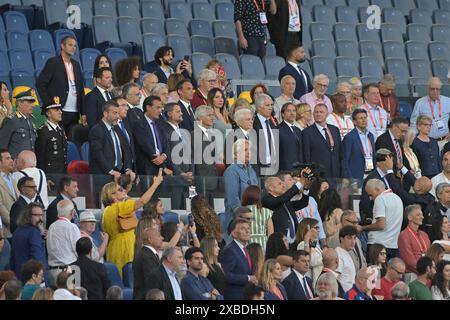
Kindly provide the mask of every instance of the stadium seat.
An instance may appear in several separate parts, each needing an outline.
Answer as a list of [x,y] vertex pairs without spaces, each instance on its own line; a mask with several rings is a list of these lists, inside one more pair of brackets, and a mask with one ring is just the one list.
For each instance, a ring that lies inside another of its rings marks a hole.
[[370,4],[369,0],[347,0],[347,3],[348,7],[356,8],[360,8],[361,7],[367,8]]
[[78,5],[80,8],[80,12],[82,13],[80,16],[80,22],[90,26],[92,23],[93,12],[92,5],[92,1],[90,0],[69,0],[67,5]]
[[197,78],[198,73],[203,69],[204,69],[205,65],[212,59],[210,55],[203,53],[198,53],[194,52],[191,57],[191,61],[193,70],[194,78]]
[[433,74],[435,77],[439,77],[443,83],[447,83],[447,77],[448,71],[450,67],[450,63],[449,60],[433,60],[431,63],[432,70]]
[[86,88],[93,89],[93,71],[83,71],[83,77],[84,87]]
[[156,1],[141,1],[141,13],[143,18],[153,18],[160,19],[162,22],[165,18],[164,15],[164,11],[162,5],[160,1],[154,2]]
[[102,52],[111,47],[119,47],[125,50],[130,57],[133,53],[133,46],[129,43],[120,42],[119,38],[119,34],[117,29],[116,18],[105,16],[95,16],[93,19],[94,43],[97,48]]
[[32,58],[31,54],[29,50],[19,49],[9,49],[8,52],[10,64],[11,65],[13,69],[27,70],[28,71],[34,72],[35,69],[33,65]]
[[390,24],[385,23],[381,24],[381,38],[383,42],[388,41],[397,41],[402,43],[403,39],[401,31],[398,25],[394,24]]
[[128,263],[124,265],[122,270],[123,278],[123,282],[125,287],[130,288],[134,288],[134,284],[133,267],[132,262],[128,262]]
[[112,68],[114,68],[117,62],[120,60],[128,58],[126,51],[120,48],[109,48],[105,50],[105,54],[110,58],[112,64]]
[[336,9],[336,17],[338,22],[342,23],[346,23],[351,25],[354,27],[358,24],[358,20],[357,13],[355,8],[350,6],[338,6]]
[[210,22],[205,20],[194,20],[196,19],[189,21],[189,31],[191,36],[202,36],[206,37],[213,38],[213,35]]
[[302,6],[301,9],[302,9],[300,13],[302,18],[302,24],[305,25],[310,25],[313,21],[311,11],[305,10],[304,11]]
[[142,43],[142,37],[141,30],[138,19],[131,17],[120,17],[117,19],[119,36],[121,42],[136,44],[140,46]]
[[81,159],[85,161],[89,162],[89,142],[84,142],[81,147]]
[[355,31],[355,27],[350,24],[344,23],[338,23],[333,26],[334,39],[337,41],[340,40],[349,40],[357,42],[357,39]]
[[361,75],[364,77],[369,77],[373,78],[380,79],[383,77],[383,70],[381,65],[378,60],[374,57],[370,57],[366,56],[367,57],[361,57],[360,60],[360,67]]
[[407,27],[407,38],[410,40],[415,40],[420,41],[424,43],[426,43],[430,42],[430,28],[424,25],[417,24],[413,23],[414,24],[409,24]]
[[351,57],[355,59],[359,59],[360,55],[359,54],[359,50],[357,42],[348,40],[341,40],[336,42],[337,56]]
[[118,16],[121,17],[132,17],[136,19],[140,19],[141,15],[139,9],[139,5],[137,2],[133,2],[128,0],[117,0],[117,8]]
[[271,57],[267,55],[264,59],[264,62],[266,77],[267,80],[278,80],[279,71],[286,65],[285,61],[283,58],[275,56]]
[[426,46],[425,43],[411,40],[412,41],[408,41],[405,43],[408,60],[415,59],[424,59],[429,60],[428,51]]
[[[266,57],[274,57],[278,56],[276,54],[276,49],[274,44],[270,42],[268,42],[266,46]],[[305,52],[306,54],[306,51]]]
[[102,16],[117,17],[116,5],[114,0],[94,0],[93,2],[94,8],[94,12],[95,16]]
[[189,33],[187,29],[186,24],[183,20],[174,18],[170,18],[165,21],[166,34],[169,35],[180,35],[184,37],[189,37]]
[[22,5],[27,6],[43,7],[43,0],[22,0]]
[[402,12],[396,9],[392,8],[386,8],[382,10],[383,14],[383,21],[384,23],[395,24],[400,30],[402,34],[406,34],[406,22],[405,17],[402,13]]
[[307,10],[310,11],[312,11],[313,7],[317,5],[323,5],[323,0],[302,0],[302,7]]
[[439,4],[439,8],[442,10],[450,11],[450,0],[438,0]]
[[141,28],[142,34],[149,33],[153,33],[162,35],[166,35],[165,34],[164,22],[160,19],[156,18],[143,18],[141,21]]
[[225,70],[227,74],[230,79],[241,79],[241,73],[239,65],[237,60],[236,57],[230,54],[224,53],[219,53],[215,55],[215,59],[219,60],[224,66]]
[[64,0],[44,0],[44,9],[45,13],[46,25],[52,29],[56,28],[60,28],[61,26],[66,24],[68,18],[66,12],[67,6],[67,2]]
[[233,39],[225,37],[215,37],[214,40],[215,52],[217,53],[226,53],[234,55],[237,59],[238,55],[238,51],[236,43],[237,42]]
[[389,58],[391,59],[386,59],[386,71],[394,76],[397,84],[408,84],[409,82],[409,75],[408,66],[407,62],[403,59],[393,58]]
[[[186,1],[182,0],[162,0],[162,3],[163,1],[165,11],[168,12],[169,10],[170,3],[186,3]],[[189,7],[190,9],[190,6]]]
[[359,69],[358,62],[354,58],[348,57],[337,57],[335,61],[337,75],[339,80],[340,77],[350,77],[359,76]]
[[110,281],[110,285],[112,286],[114,285],[124,288],[124,287],[120,274],[116,265],[110,262],[105,262],[104,265],[107,271],[107,274]]
[[231,38],[237,40],[234,23],[230,21],[226,21],[218,20],[212,23],[213,32],[215,37],[226,37]]
[[391,0],[370,0],[370,4],[372,5],[376,5],[382,9],[387,8],[392,8],[392,5]]
[[304,70],[311,76],[313,76],[310,60],[309,59],[305,59],[305,61],[299,64],[303,70]]
[[416,0],[416,4],[419,9],[427,11],[433,11],[439,9],[438,3],[437,0]]
[[334,10],[332,11],[335,12],[335,9],[339,6],[347,6],[346,0],[324,0],[324,5]]
[[80,57],[83,70],[88,71],[94,71],[94,64],[97,57],[97,56],[101,54],[102,53],[98,50],[93,48],[87,48],[80,50]]
[[404,44],[402,42],[394,41],[386,41],[384,42],[383,43],[383,48],[384,56],[386,59],[391,58],[398,58],[402,59],[406,61],[405,48]]
[[69,133],[68,140],[72,141],[80,150],[82,149],[82,145],[83,143],[88,141],[89,128],[80,124],[73,125]]
[[[9,77],[10,69],[11,69],[7,53],[6,51],[1,51],[0,49],[0,76],[2,79],[8,77]],[[10,86],[9,88],[11,88]]]
[[449,44],[450,44],[450,27],[445,25],[433,25],[431,28],[431,33],[433,42],[434,41],[443,41]]
[[185,55],[189,55],[189,57],[192,53],[190,39],[183,36],[177,35],[170,35],[170,33],[167,37],[167,42],[168,46],[172,47],[175,55],[174,58],[175,61],[182,60]]
[[67,152],[68,152],[67,157],[67,161],[70,162],[74,160],[81,160],[81,159],[77,146],[72,141],[68,141]]
[[313,57],[312,60],[312,67],[313,75],[324,74],[325,74],[329,77],[330,81],[331,82],[335,82],[336,76],[335,68],[334,63],[334,59],[322,57]]
[[328,7],[328,6],[321,5],[317,5],[313,7],[313,17],[315,22],[319,22],[324,23],[331,25],[335,24],[336,23],[335,16],[333,8]]
[[404,16],[408,16],[411,10],[416,8],[414,0],[392,0],[393,2],[393,6],[397,9],[401,11]]
[[[31,69],[12,68],[10,73],[11,73],[12,86],[14,87],[21,86],[27,86],[33,88],[35,88],[35,75],[33,71],[30,71],[33,69]],[[31,61],[30,59],[30,63],[32,63]]]
[[433,18],[434,24],[442,24],[448,26],[450,26],[450,13],[449,11],[441,10],[435,10],[433,14]]
[[199,19],[208,21],[212,22],[211,21],[215,20],[215,16],[214,9],[211,4],[207,3],[193,3],[192,6],[192,14],[194,19]]
[[54,57],[54,51],[53,51],[49,49],[38,49],[33,52],[34,63],[36,72],[40,72],[42,70],[45,65],[46,62],[49,58]]
[[178,214],[174,212],[168,211],[166,211],[163,215],[163,219],[164,223],[169,222],[180,223],[180,218]]
[[331,26],[327,24],[318,22],[312,22],[310,26],[310,31],[311,39],[314,40],[328,40],[333,42],[334,40],[332,35]]
[[367,24],[365,23],[359,23],[356,28],[357,34],[359,41],[367,40],[374,41],[380,43],[379,30],[373,29],[372,30],[367,28]]
[[29,32],[29,28],[27,20],[24,14],[20,12],[14,11],[8,11],[3,14],[3,18],[6,30],[9,31],[15,31],[20,32],[27,33]]
[[215,5],[219,3],[232,3],[232,0],[209,0],[209,3],[213,4],[214,5]]
[[48,31],[44,30],[33,30],[29,32],[28,36],[30,44],[31,51],[34,51],[40,49],[45,49],[50,50],[54,53],[52,54],[55,55],[55,48],[51,34]]
[[369,14],[367,12],[368,7],[366,6],[359,6],[358,4],[358,19],[359,23],[366,24],[367,24],[368,18],[369,18]]
[[240,56],[240,62],[242,73],[242,79],[252,79],[256,80],[265,78],[265,74],[264,67],[261,60],[258,56],[244,54]]
[[432,74],[429,61],[424,59],[409,59],[409,63],[410,71],[411,76],[417,78],[422,78],[427,79],[431,78]]
[[440,60],[444,59],[445,60],[449,60],[450,54],[450,48],[448,44],[444,42],[436,41],[432,42],[430,42],[428,46],[430,55],[431,61],[436,60]]
[[192,52],[197,52],[206,53],[212,56],[214,55],[215,51],[214,44],[212,38],[207,37],[203,36],[192,36],[191,38]]
[[28,39],[28,34],[20,32],[14,31],[7,31],[6,34],[6,38],[9,50],[10,49],[23,49],[27,51],[31,51],[30,50]]
[[169,17],[174,18],[180,19],[184,21],[186,25],[187,25],[192,18],[191,10],[190,9],[186,3],[178,2],[174,2],[176,3],[169,3]]
[[411,117],[412,112],[413,108],[408,102],[399,100],[399,116],[407,119]]
[[215,9],[216,19],[219,20],[233,21],[234,23],[234,8],[233,4],[229,3],[220,3],[216,4]]
[[313,40],[312,43],[312,48],[313,56],[327,57],[331,58],[335,58],[336,55],[335,52],[334,42],[333,42],[326,40]]
[[425,11],[422,9],[412,9],[410,13],[410,21],[413,23],[421,24],[425,25],[429,27],[433,24],[431,13],[430,11]]
[[85,175],[89,174],[89,165],[86,161],[80,160],[73,160],[68,163],[67,169],[67,173],[70,175],[82,174]]
[[166,37],[159,34],[155,34],[147,33],[143,35],[143,44],[144,62],[146,63],[154,60],[154,54],[159,47],[166,45],[167,41],[166,42]]

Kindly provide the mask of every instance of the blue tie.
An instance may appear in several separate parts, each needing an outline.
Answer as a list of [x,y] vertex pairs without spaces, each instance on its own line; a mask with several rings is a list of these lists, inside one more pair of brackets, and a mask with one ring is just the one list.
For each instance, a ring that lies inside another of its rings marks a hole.
[[157,147],[160,153],[162,153],[162,148],[160,139],[158,130],[157,129],[154,121],[152,121],[151,124],[153,128],[153,130],[157,144]]
[[123,121],[120,121],[119,124],[120,128],[126,137],[129,143],[130,143],[130,139],[128,134],[124,126],[124,125]]

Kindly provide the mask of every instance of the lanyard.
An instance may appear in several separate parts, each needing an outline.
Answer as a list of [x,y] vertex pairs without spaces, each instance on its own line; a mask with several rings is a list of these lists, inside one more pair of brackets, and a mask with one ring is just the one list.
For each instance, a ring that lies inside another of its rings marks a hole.
[[58,220],[62,220],[70,223],[70,220],[64,217],[59,217]]
[[[416,235],[410,227],[407,227],[408,230],[414,238],[418,244],[422,253],[424,253],[426,250],[426,244],[420,236],[420,233],[419,235],[419,239],[418,239]],[[420,239],[420,241],[418,240]],[[422,246],[423,244],[423,248]]]
[[74,73],[73,66],[71,62],[68,63],[64,62],[64,63],[66,70],[69,81],[71,81],[75,82],[75,78]]
[[253,0],[253,2],[257,10],[257,12],[265,11],[265,0],[262,0],[262,10],[260,9],[256,1],[257,0]]
[[333,149],[335,144],[334,145],[334,140],[332,136],[331,132],[328,126],[327,127],[327,133],[329,137],[331,149]]
[[[332,113],[332,115],[335,119],[337,123],[342,136],[343,137],[345,136],[343,132],[343,129],[341,124],[340,123],[339,117],[334,113]],[[346,123],[347,131],[346,130],[347,134],[350,130],[348,123],[348,119],[346,120],[345,121],[345,125]]]
[[[376,129],[377,127],[374,118],[370,109],[366,102],[365,104],[365,107],[369,115],[369,116],[374,128]],[[378,110],[379,120],[380,126],[380,130],[383,126],[383,124],[381,115],[381,111]]]
[[[360,141],[362,146],[364,158],[366,158],[366,154],[370,154],[370,158],[372,158],[372,145],[370,139],[364,134],[365,139],[366,143],[364,144],[362,142],[360,138]],[[366,146],[368,141],[368,152],[366,153],[365,146]]]
[[[289,15],[292,16],[293,14],[294,13],[299,14],[299,8],[296,1],[292,1],[294,3],[294,7],[293,9],[291,5],[291,1],[290,0],[287,0],[289,12]],[[294,8],[296,10],[296,12],[293,11]],[[263,0],[263,4],[264,2],[264,0]]]
[[[431,113],[432,113],[432,117],[434,121],[435,120],[435,116],[432,104],[431,105],[431,100],[429,96],[427,97]],[[439,111],[439,118],[442,118],[442,104],[440,99],[438,100],[439,102],[439,107],[438,105]]]
[[381,95],[380,98],[380,103],[381,107],[387,111],[389,114],[390,112],[391,106],[390,102],[390,98],[388,95],[387,100],[387,110],[384,106],[383,101]]
[[280,299],[278,300],[285,300],[285,299],[278,287],[275,285],[272,290],[275,295]]
[[[382,194],[387,193],[392,193],[392,190],[390,189],[388,189],[384,191],[383,190]],[[384,178],[384,177],[383,176],[383,178]]]
[[[300,216],[301,214],[302,218],[306,218],[304,209],[302,209],[296,212],[298,218],[299,214]],[[311,204],[308,204],[309,214],[309,218],[313,218],[313,212]]]

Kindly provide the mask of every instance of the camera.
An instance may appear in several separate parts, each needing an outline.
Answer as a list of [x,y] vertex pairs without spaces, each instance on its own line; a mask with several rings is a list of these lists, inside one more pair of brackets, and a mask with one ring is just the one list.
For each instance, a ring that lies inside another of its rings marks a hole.
[[324,172],[319,164],[313,163],[309,164],[294,162],[296,163],[293,163],[294,170],[291,175],[294,177],[300,177],[303,169],[309,168],[311,171],[309,174],[305,172],[303,172],[303,177],[310,180],[319,178],[324,176]]

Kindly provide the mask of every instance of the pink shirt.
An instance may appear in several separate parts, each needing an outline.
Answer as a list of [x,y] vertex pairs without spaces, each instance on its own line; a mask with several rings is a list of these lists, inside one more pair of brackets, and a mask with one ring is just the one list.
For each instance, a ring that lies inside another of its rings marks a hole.
[[314,109],[316,105],[320,103],[324,103],[327,107],[328,109],[328,113],[332,113],[333,111],[332,105],[330,100],[325,94],[323,98],[324,99],[318,99],[313,89],[313,91],[304,95],[300,97],[300,102],[303,103],[307,103],[311,107],[311,111],[314,112]]
[[417,233],[413,231],[408,226],[399,234],[398,245],[399,251],[401,259],[405,262],[406,268],[406,272],[412,272],[417,273],[416,268],[416,264],[419,258],[424,255],[426,251],[430,245],[430,241],[428,235],[424,232],[419,229]]

